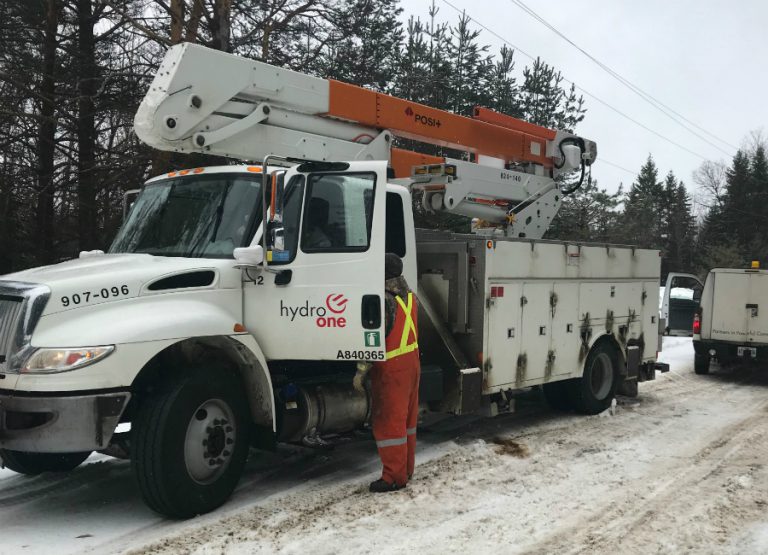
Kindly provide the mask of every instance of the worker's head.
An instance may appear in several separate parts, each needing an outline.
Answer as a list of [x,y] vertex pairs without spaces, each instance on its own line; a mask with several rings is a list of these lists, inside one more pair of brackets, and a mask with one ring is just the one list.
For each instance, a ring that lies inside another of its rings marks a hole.
[[396,278],[402,275],[403,265],[401,258],[395,254],[391,253],[387,253],[385,256],[385,278],[387,280]]
[[330,206],[327,200],[318,197],[314,197],[309,200],[309,204],[307,214],[307,222],[310,226],[323,228],[323,227],[327,226],[329,218],[329,210]]

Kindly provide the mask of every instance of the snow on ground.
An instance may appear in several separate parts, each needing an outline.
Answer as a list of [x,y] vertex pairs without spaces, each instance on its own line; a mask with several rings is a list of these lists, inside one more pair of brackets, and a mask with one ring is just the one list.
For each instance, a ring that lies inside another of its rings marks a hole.
[[0,553],[242,553],[454,553],[458,552],[563,553],[768,553],[768,374],[745,369],[717,369],[709,376],[696,376],[692,370],[693,349],[689,338],[666,338],[662,357],[672,368],[654,382],[641,384],[638,399],[620,399],[614,414],[591,417],[555,413],[544,407],[536,391],[518,398],[518,413],[490,419],[450,418],[421,429],[416,477],[403,492],[374,496],[367,492],[367,484],[377,476],[378,464],[372,440],[365,439],[325,452],[284,446],[274,455],[254,456],[233,499],[214,513],[183,522],[165,520],[145,509],[131,480],[128,462],[97,456],[68,476],[44,475],[30,479],[0,470]]

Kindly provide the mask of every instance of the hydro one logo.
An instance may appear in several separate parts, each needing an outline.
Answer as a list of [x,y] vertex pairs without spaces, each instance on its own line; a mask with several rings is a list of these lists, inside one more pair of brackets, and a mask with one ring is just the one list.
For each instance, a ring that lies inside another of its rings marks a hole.
[[280,315],[284,318],[289,318],[292,323],[297,319],[314,319],[316,326],[320,328],[345,328],[347,323],[345,317],[341,316],[347,308],[348,300],[343,294],[334,294],[327,295],[324,306],[310,305],[308,300],[302,305],[293,306],[284,304],[283,300],[280,301]]

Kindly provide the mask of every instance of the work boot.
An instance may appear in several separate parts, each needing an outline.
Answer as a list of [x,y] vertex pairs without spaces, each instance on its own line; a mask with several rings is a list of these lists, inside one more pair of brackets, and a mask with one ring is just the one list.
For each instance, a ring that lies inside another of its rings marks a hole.
[[396,491],[401,489],[406,486],[401,486],[396,483],[390,483],[382,479],[378,479],[370,484],[369,489],[370,492],[377,493],[391,492]]

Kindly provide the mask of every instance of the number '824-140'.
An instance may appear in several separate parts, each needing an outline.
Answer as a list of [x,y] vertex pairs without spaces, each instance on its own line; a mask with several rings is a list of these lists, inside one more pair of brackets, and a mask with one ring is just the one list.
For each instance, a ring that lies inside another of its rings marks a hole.
[[128,285],[124,284],[117,286],[104,287],[98,290],[75,293],[61,297],[61,302],[64,307],[75,305],[85,304],[99,300],[104,300],[122,296],[126,296],[130,293]]

